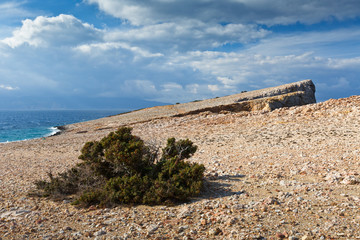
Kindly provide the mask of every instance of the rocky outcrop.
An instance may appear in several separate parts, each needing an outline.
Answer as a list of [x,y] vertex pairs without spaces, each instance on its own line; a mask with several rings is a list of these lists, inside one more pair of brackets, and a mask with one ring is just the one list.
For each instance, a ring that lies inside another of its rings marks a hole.
[[246,101],[262,98],[266,98],[275,96],[284,95],[297,92],[301,95],[302,95],[301,99],[298,99],[294,101],[294,105],[303,105],[312,103],[316,103],[315,92],[316,91],[314,83],[313,84],[312,80],[307,79],[309,80],[305,80],[293,83],[282,85],[277,87],[269,88],[253,91],[248,94],[248,96],[246,96],[237,100],[237,102]]
[[[315,86],[311,79],[297,82],[275,87],[252,91],[224,97],[221,98],[211,99],[193,103],[181,104],[180,106],[177,106],[178,110],[182,112],[176,115],[181,116],[191,114],[195,114],[206,111],[214,112],[229,111],[233,112],[248,111],[260,111],[262,110],[271,111],[278,108],[304,105],[314,103],[316,103],[315,92]],[[188,111],[183,110],[182,108],[186,107]],[[191,106],[187,105],[191,104]]]

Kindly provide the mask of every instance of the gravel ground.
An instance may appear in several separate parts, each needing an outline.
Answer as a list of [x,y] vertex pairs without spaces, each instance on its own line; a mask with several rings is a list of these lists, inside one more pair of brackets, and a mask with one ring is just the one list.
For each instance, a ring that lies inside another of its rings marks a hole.
[[[304,106],[278,109],[271,112],[242,112],[238,113],[224,112],[217,114],[208,112],[180,117],[147,118],[135,119],[126,114],[68,126],[65,132],[57,136],[21,142],[0,144],[0,239],[276,239],[360,239],[360,96],[353,97]],[[61,172],[77,163],[81,148],[86,141],[100,139],[123,124],[133,127],[133,132],[150,144],[164,146],[168,137],[189,138],[199,147],[197,153],[189,160],[204,164],[206,168],[206,181],[203,194],[189,203],[176,206],[121,206],[110,209],[89,208],[78,209],[68,203],[28,197],[27,192],[34,187],[33,181],[47,177],[47,172]]]

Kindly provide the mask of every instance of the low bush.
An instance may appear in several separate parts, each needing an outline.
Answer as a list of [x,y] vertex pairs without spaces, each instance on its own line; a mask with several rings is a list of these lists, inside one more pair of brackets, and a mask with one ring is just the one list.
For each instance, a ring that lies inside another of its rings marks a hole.
[[65,172],[55,177],[50,172],[48,181],[35,181],[36,190],[31,195],[48,197],[55,199],[73,198],[76,205],[85,206],[93,205],[110,206],[117,204],[168,204],[185,201],[199,193],[202,187],[205,168],[201,164],[185,162],[196,152],[197,148],[189,139],[176,141],[174,137],[167,140],[167,145],[163,148],[161,157],[158,156],[158,150],[145,145],[140,138],[131,134],[131,128],[123,127],[98,141],[87,142],[83,147],[79,158],[83,161]]

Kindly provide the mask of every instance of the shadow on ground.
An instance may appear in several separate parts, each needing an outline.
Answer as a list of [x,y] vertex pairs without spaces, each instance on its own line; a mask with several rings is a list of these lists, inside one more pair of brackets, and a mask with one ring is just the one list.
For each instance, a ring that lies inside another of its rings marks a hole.
[[233,191],[232,189],[234,185],[234,182],[238,182],[243,180],[240,180],[246,176],[244,175],[221,175],[223,176],[213,177],[215,176],[206,177],[204,183],[204,187],[202,193],[197,197],[192,200],[192,202],[195,202],[200,201],[204,199],[214,199],[235,195],[240,195],[246,193],[243,191]]

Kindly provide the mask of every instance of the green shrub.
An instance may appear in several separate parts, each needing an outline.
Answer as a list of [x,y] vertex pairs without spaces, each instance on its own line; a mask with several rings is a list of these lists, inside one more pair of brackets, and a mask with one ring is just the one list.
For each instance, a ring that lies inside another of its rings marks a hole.
[[73,203],[82,206],[86,206],[98,204],[105,206],[117,204],[159,204],[181,202],[199,194],[202,187],[205,168],[201,164],[185,162],[184,160],[191,157],[196,152],[197,148],[189,139],[177,141],[173,138],[168,139],[166,147],[162,149],[162,156],[158,157],[157,150],[147,146],[140,138],[131,134],[131,128],[123,127],[98,141],[87,142],[83,147],[79,158],[83,161],[69,170],[55,177],[49,172],[49,181],[39,181],[35,182],[37,190],[35,195],[50,197],[54,199],[59,199],[73,196],[75,200]]
[[145,174],[151,167],[152,162],[156,156],[155,153],[151,152],[149,148],[145,146],[143,141],[139,138],[131,134],[131,128],[123,127],[116,131],[111,133],[100,141],[87,142],[81,151],[82,154],[78,157],[87,164],[90,165],[94,172],[103,176],[108,179],[114,177],[125,175],[132,175],[141,172],[141,174]]

